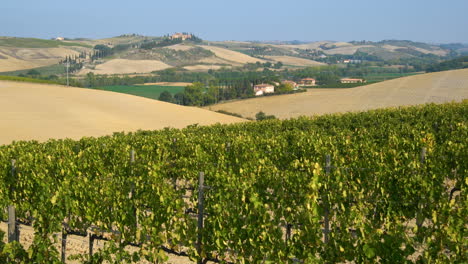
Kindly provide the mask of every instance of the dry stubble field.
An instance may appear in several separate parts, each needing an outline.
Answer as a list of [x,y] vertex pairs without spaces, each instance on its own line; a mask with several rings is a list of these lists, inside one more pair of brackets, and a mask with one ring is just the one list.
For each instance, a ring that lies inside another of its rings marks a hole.
[[125,94],[103,91],[62,86],[0,81],[0,144],[8,144],[15,140],[35,140],[44,141],[50,138],[69,138],[78,139],[85,136],[102,136],[121,131],[154,130],[166,127],[182,128],[192,124],[209,125],[209,124],[242,122],[246,120],[193,107],[187,107]]

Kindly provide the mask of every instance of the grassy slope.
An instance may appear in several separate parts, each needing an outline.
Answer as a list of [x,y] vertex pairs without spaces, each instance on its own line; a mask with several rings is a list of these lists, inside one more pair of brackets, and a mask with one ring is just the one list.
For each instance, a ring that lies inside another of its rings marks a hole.
[[91,46],[85,44],[73,42],[67,42],[52,40],[41,39],[31,38],[16,38],[4,37],[0,37],[0,46],[8,47],[23,48],[54,48],[62,46],[77,46],[86,47],[90,48]]
[[420,74],[422,73],[418,72],[411,72],[409,73],[378,73],[368,74],[364,76],[364,80],[365,79],[369,82],[377,82],[384,81],[392,79],[398,78],[415,75]]
[[24,77],[12,76],[0,76],[0,80],[5,81],[10,81],[25,82],[32,83],[51,84],[59,84],[53,81],[37,79]]
[[66,73],[66,69],[64,65],[59,64],[55,64],[53,65],[47,66],[30,69],[20,70],[0,73],[0,74],[10,76],[16,76],[22,74],[26,74],[31,70],[37,70],[40,74],[45,76],[52,75],[57,75]]
[[163,91],[167,91],[174,95],[175,94],[184,90],[184,87],[178,86],[162,86],[156,85],[126,86],[120,85],[122,86],[116,85],[118,86],[112,86],[100,87],[96,89],[116,92],[134,95],[157,100]]

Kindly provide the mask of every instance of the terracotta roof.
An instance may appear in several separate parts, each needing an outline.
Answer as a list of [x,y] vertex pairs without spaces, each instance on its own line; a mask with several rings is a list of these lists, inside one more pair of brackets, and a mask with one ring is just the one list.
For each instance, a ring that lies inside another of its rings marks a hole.
[[271,87],[274,85],[268,84],[259,84],[257,85],[253,86],[255,87]]

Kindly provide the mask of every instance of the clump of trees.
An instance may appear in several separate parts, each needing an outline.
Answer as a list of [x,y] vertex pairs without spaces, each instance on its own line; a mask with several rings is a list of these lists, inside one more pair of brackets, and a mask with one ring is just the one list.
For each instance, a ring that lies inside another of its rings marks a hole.
[[99,44],[95,46],[92,52],[88,55],[91,61],[93,61],[104,58],[105,57],[111,56],[119,52],[121,52],[129,49],[136,45],[137,44],[120,44],[116,45],[112,48],[106,45],[100,44]]
[[288,92],[293,91],[294,88],[292,84],[288,83],[281,83],[277,88],[275,92],[285,93]]
[[[178,44],[183,42],[182,38],[170,38],[169,36],[165,36],[162,40],[154,41],[147,42],[140,45],[140,48],[148,50],[159,47],[164,47],[173,45]],[[190,33],[191,37],[186,39],[186,41],[191,41],[197,43],[203,42],[202,41],[202,39]],[[184,33],[182,34],[189,35],[188,33]]]
[[275,119],[277,118],[273,115],[267,115],[262,111],[261,111],[257,113],[256,116],[255,115],[257,121],[268,120]]
[[158,47],[162,47],[169,46],[181,43],[183,42],[182,39],[178,38],[174,39],[166,38],[160,41],[153,41],[141,44],[139,48],[149,50]]
[[449,70],[459,69],[468,68],[468,56],[464,56],[458,58],[431,65],[427,66],[426,69],[427,72],[435,72]]
[[158,99],[158,100],[167,102],[172,103],[174,103],[174,99],[173,95],[169,92],[167,91],[163,91],[160,95]]
[[198,82],[196,82],[191,85],[186,86],[183,92],[175,94],[173,102],[183,105],[198,106],[204,106],[216,103],[220,100],[222,91],[221,92],[222,88],[213,85],[205,86],[205,84]]
[[256,70],[262,68],[264,68],[269,69],[267,68],[279,69],[283,67],[283,63],[282,62],[278,62],[274,64],[270,63],[272,62],[268,62],[262,63],[257,61],[256,63],[249,63],[245,64],[242,68],[246,70],[251,70],[249,71]]

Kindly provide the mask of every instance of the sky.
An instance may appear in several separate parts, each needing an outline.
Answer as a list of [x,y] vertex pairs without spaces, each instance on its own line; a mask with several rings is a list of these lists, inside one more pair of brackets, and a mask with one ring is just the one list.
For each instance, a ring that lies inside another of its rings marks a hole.
[[71,38],[81,37],[90,38],[103,38],[133,33],[151,36],[158,36],[179,32],[190,32],[206,40],[272,41],[277,40],[284,41],[291,40],[310,41],[331,40],[336,41],[400,39],[436,43],[468,43],[468,0],[319,0],[238,0],[234,1],[216,0],[133,0],[129,1],[113,0],[3,0],[0,9],[0,36],[48,38],[60,36]]

